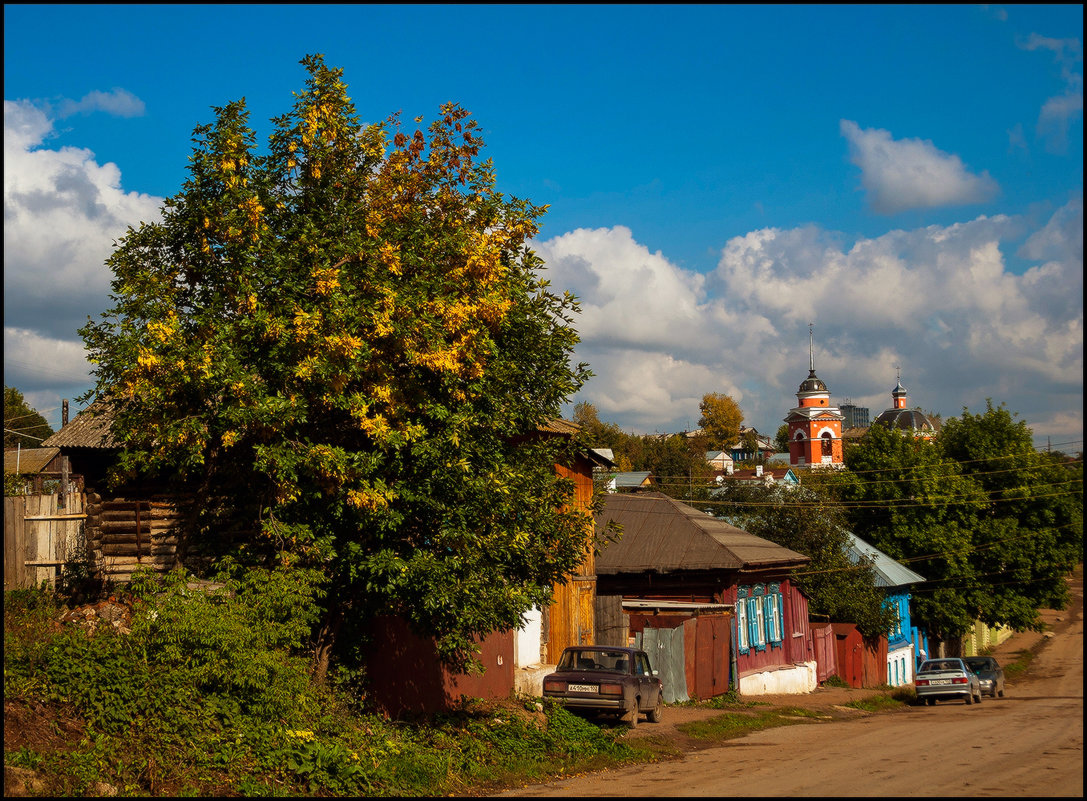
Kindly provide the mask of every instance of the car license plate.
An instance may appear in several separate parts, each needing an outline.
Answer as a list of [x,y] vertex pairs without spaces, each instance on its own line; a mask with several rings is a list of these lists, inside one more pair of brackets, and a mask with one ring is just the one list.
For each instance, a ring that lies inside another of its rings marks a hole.
[[568,691],[575,692],[594,693],[598,693],[599,689],[597,685],[575,684],[568,684]]
[[949,685],[952,683],[950,679],[935,679],[929,681],[930,685]]

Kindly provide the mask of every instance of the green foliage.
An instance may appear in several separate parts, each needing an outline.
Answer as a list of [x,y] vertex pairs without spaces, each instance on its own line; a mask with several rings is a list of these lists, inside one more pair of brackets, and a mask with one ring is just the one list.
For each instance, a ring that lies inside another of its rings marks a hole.
[[709,449],[728,450],[738,439],[743,418],[743,413],[736,401],[729,396],[717,393],[705,394],[700,404],[701,416],[698,423],[706,437],[706,443]]
[[973,590],[979,576],[972,560],[974,538],[994,536],[993,523],[986,514],[987,496],[974,482],[963,476],[958,463],[945,457],[929,443],[894,429],[873,425],[864,439],[845,454],[847,470],[830,478],[828,483],[846,508],[852,532],[924,577],[928,583],[912,591],[911,614],[917,624],[945,640],[964,635],[976,618],[978,609]]
[[789,428],[788,424],[782,424],[777,430],[774,440],[774,446],[776,451],[780,453],[788,453],[790,441],[789,436]]
[[22,393],[18,389],[4,385],[4,448],[11,448],[19,445],[23,448],[41,448],[41,442],[54,433],[43,416],[27,404]]
[[232,567],[213,585],[199,585],[179,572],[162,582],[147,574],[138,575],[121,601],[134,611],[131,635],[105,627],[91,633],[77,625],[57,626],[61,599],[42,589],[7,593],[5,601],[5,700],[39,708],[71,709],[79,716],[85,736],[69,751],[52,753],[24,750],[8,754],[7,762],[45,772],[58,795],[83,795],[101,780],[136,795],[433,795],[518,778],[544,778],[565,769],[633,759],[635,752],[617,739],[618,730],[602,728],[547,702],[543,714],[509,705],[465,709],[428,723],[397,723],[352,711],[341,699],[310,679],[308,663],[293,655],[314,613],[315,582],[290,569],[239,571]]
[[946,421],[934,444],[877,425],[845,455],[847,470],[829,480],[835,494],[846,505],[853,532],[925,577],[925,585],[914,589],[910,612],[919,624],[946,640],[962,636],[977,619],[991,625],[1008,625],[1019,630],[1039,628],[1038,607],[1062,607],[1068,598],[1064,577],[1082,558],[1082,464],[1034,452],[1029,428],[1002,407],[996,409],[989,402],[985,413],[974,415],[965,410],[962,417]]
[[871,637],[887,633],[895,623],[895,613],[884,605],[885,594],[876,585],[871,562],[863,559],[855,563],[850,559],[846,520],[842,510],[828,497],[806,488],[769,487],[728,482],[713,494],[714,500],[722,504],[716,507],[718,516],[724,516],[740,528],[811,558],[809,565],[795,573],[793,578],[809,600],[810,613],[839,621],[855,622],[863,635]]
[[961,417],[947,420],[936,441],[943,455],[960,463],[962,472],[983,488],[991,500],[988,514],[1000,523],[993,530],[999,535],[976,543],[974,559],[979,575],[999,575],[1003,580],[978,589],[981,619],[990,625],[1007,624],[1019,629],[1038,628],[1037,608],[1065,608],[1069,598],[1064,576],[1083,559],[1083,461],[1069,461],[1058,455],[1034,451],[1031,429],[1003,406],[995,407],[988,400],[985,413],[972,414],[965,408]]
[[383,124],[361,125],[340,73],[312,55],[303,60],[309,79],[288,113],[274,119],[266,153],[258,153],[244,101],[217,108],[215,122],[196,127],[188,178],[179,193],[166,201],[161,221],[128,231],[109,260],[116,306],[80,330],[96,365],[96,393],[114,408],[114,433],[124,444],[118,480],[149,472],[194,483],[203,495],[236,498],[226,521],[206,520],[201,537],[213,543],[224,525],[261,532],[247,544],[256,554],[280,554],[326,573],[334,582],[322,631],[326,635],[377,610],[403,615],[420,634],[436,636],[441,658],[457,668],[470,662],[473,636],[518,625],[522,612],[549,600],[550,587],[570,573],[587,553],[587,515],[573,509],[571,484],[556,477],[553,465],[568,458],[560,443],[531,439],[590,374],[584,365],[573,365],[575,298],[551,292],[540,259],[528,248],[545,208],[496,192],[492,163],[479,157],[484,144],[468,112],[450,103],[428,128],[406,133],[395,115]]

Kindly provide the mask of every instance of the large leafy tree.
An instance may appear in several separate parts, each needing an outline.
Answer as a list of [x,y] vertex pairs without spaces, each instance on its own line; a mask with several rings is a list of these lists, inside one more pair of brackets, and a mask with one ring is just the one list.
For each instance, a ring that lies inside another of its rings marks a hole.
[[1035,451],[1030,427],[1002,404],[996,407],[987,399],[985,412],[972,413],[965,407],[960,417],[946,420],[936,442],[942,454],[960,464],[962,473],[980,485],[991,499],[988,514],[998,523],[999,536],[987,542],[978,542],[974,561],[980,574],[990,579],[981,590],[980,606],[989,611],[989,622],[1006,622],[1019,627],[1037,627],[1036,608],[1063,608],[1070,598],[1065,577],[1082,559],[1083,461],[1066,462],[1062,457]]
[[709,393],[704,395],[700,405],[701,416],[698,422],[706,437],[707,446],[712,449],[728,449],[738,440],[743,419],[743,411],[731,396],[718,393]]
[[41,442],[53,434],[53,430],[43,416],[27,403],[21,391],[16,388],[4,385],[4,448],[20,446],[24,448],[35,448],[40,447]]
[[309,78],[288,113],[274,120],[266,151],[258,152],[243,100],[216,109],[214,122],[196,128],[188,180],[165,204],[162,221],[129,230],[112,256],[114,308],[81,330],[96,367],[96,394],[114,405],[115,433],[125,445],[118,476],[150,472],[197,483],[207,497],[231,497],[230,515],[253,523],[247,551],[323,568],[330,579],[323,645],[342,624],[379,611],[402,614],[419,632],[436,636],[442,658],[458,667],[470,663],[472,636],[517,625],[524,610],[548,601],[551,585],[572,570],[586,552],[585,513],[574,508],[570,483],[555,477],[558,444],[535,434],[589,375],[584,365],[572,365],[574,298],[553,293],[538,274],[544,265],[527,246],[545,209],[499,193],[474,120],[460,107],[447,104],[429,128],[406,133],[395,115],[383,124],[361,125],[339,71],[313,55],[303,60]]
[[[976,619],[993,625],[1004,624],[1023,630],[1041,626],[1037,608],[1057,600],[1068,555],[1061,557],[1041,539],[1021,528],[1014,519],[1000,512],[1001,499],[969,473],[969,460],[960,461],[940,446],[882,426],[873,426],[863,440],[845,453],[847,470],[829,480],[845,506],[854,532],[926,578],[926,584],[915,591],[911,611],[922,625],[944,640],[964,635]],[[1018,465],[1004,457],[1003,467]]]

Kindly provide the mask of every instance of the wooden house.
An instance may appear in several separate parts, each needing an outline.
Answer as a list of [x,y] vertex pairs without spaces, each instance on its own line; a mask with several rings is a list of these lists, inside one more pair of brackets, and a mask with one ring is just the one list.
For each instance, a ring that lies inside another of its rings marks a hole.
[[126,582],[135,570],[142,567],[165,573],[178,564],[180,527],[191,501],[169,490],[164,484],[142,483],[110,488],[107,482],[109,469],[115,462],[121,447],[112,434],[113,417],[109,405],[98,400],[43,442],[43,446],[55,448],[69,461],[73,472],[82,476],[84,499],[86,550],[100,579],[117,582]]
[[[657,491],[609,495],[603,510],[597,517],[598,534],[612,522],[622,528],[621,538],[603,548],[597,559],[598,620],[609,620],[600,633],[608,645],[631,640],[639,622],[643,625],[641,643],[653,640],[657,661],[672,660],[682,666],[669,669],[676,677],[698,673],[698,665],[692,666],[687,655],[703,648],[716,649],[715,661],[730,664],[729,684],[744,694],[807,692],[816,688],[816,666],[813,658],[808,619],[808,602],[789,577],[790,572],[806,565],[810,558],[751,534]],[[693,647],[677,634],[645,636],[645,621],[635,621],[630,609],[633,601],[674,602],[689,608],[672,608],[673,617],[730,607],[727,644],[719,639],[706,644],[697,639]],[[624,632],[617,609],[624,609],[629,628]],[[699,693],[697,675],[684,691]],[[718,681],[714,694],[724,691]]]

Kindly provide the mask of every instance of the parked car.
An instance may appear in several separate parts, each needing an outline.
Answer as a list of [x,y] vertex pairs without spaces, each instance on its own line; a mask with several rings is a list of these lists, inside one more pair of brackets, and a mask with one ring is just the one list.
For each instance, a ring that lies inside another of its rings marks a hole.
[[968,705],[982,700],[980,679],[976,673],[968,667],[961,658],[943,658],[924,661],[915,676],[915,687],[918,698],[923,700],[932,707],[938,700],[946,700],[960,698]]
[[659,723],[662,717],[663,686],[645,651],[627,647],[597,647],[571,646],[563,651],[555,672],[545,676],[543,684],[544,697],[555,699],[570,708],[627,716],[631,727],[637,726],[640,715],[644,712],[650,722]]
[[982,692],[992,697],[1003,697],[1005,693],[1005,682],[1003,669],[994,657],[967,657],[962,660],[978,675],[981,686]]

